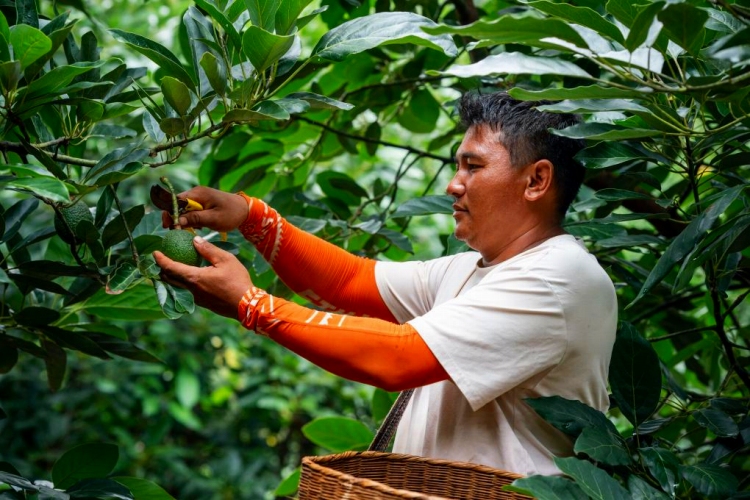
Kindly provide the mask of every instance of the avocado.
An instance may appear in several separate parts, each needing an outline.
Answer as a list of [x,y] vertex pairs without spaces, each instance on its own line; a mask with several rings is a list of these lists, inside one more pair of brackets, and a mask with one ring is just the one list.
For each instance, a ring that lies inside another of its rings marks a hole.
[[193,266],[199,266],[201,261],[201,257],[195,248],[192,241],[194,236],[191,232],[184,230],[170,230],[164,237],[162,241],[161,251],[171,259],[181,263]]
[[87,205],[83,202],[79,202],[67,208],[61,208],[54,218],[54,226],[57,233],[65,243],[71,244],[80,242],[75,235],[76,228],[81,221],[87,220],[93,223],[94,219]]

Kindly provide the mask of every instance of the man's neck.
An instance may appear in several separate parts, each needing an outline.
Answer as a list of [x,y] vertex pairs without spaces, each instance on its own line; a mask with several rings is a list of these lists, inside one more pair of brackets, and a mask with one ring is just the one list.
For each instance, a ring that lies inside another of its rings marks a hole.
[[482,252],[482,266],[487,267],[495,265],[507,260],[534,247],[551,238],[565,233],[561,225],[557,224],[543,226],[540,224],[531,227],[520,232],[512,237],[499,248],[495,248],[491,253]]

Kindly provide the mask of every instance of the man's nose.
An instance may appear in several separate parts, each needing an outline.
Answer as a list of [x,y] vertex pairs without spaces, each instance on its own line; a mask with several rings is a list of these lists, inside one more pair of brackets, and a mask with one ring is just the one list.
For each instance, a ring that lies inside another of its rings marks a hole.
[[463,195],[465,191],[465,187],[460,177],[460,172],[456,172],[456,173],[453,177],[449,183],[446,188],[446,193],[457,198]]

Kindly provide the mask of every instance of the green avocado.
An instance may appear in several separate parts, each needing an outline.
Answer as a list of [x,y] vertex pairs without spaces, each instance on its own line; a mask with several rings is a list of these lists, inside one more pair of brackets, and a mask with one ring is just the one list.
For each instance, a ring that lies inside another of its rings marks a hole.
[[199,266],[201,261],[201,257],[198,253],[193,244],[193,240],[194,236],[191,232],[183,230],[170,230],[164,237],[162,241],[161,251],[171,259],[181,263],[193,266]]
[[71,244],[79,242],[75,235],[76,228],[81,221],[87,220],[93,223],[94,219],[86,204],[82,202],[79,202],[67,208],[61,208],[54,218],[54,226],[57,233],[65,243]]

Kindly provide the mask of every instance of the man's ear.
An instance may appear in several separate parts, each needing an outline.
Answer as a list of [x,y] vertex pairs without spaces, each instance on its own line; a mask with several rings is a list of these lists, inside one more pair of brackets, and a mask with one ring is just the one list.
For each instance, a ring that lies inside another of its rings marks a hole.
[[548,159],[543,159],[535,162],[527,167],[527,183],[524,196],[527,201],[538,201],[546,195],[552,193],[552,187],[554,172],[554,166]]

